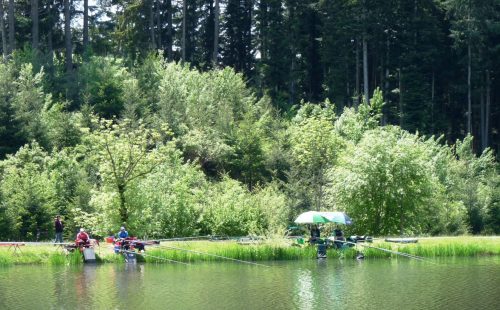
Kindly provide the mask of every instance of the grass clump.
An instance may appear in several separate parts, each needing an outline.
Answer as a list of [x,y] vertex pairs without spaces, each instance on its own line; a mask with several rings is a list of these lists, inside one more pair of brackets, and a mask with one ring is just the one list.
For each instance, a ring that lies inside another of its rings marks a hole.
[[3,252],[0,252],[0,266],[6,266],[13,265],[14,263],[12,256],[7,253]]
[[500,255],[500,238],[496,237],[437,237],[433,238],[420,238],[418,243],[410,244],[378,243],[377,246],[381,247],[394,245],[394,250],[397,251],[413,255],[424,257],[470,257],[481,256]]

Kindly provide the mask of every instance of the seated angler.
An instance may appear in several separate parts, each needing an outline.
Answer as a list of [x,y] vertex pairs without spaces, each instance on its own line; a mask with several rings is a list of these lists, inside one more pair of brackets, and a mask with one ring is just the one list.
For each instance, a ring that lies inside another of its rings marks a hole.
[[77,246],[86,246],[90,244],[90,239],[88,234],[86,233],[84,228],[80,228],[80,230],[76,237],[76,241],[75,241]]
[[129,236],[128,232],[124,229],[126,228],[122,226],[120,229],[120,231],[118,233],[118,239],[120,239],[120,241],[121,247],[126,249],[127,251],[129,247],[128,241],[127,243],[126,240]]
[[311,237],[309,241],[311,244],[315,244],[320,242],[320,230],[318,226],[316,225],[312,225],[310,229],[310,231]]
[[346,239],[345,239],[343,231],[338,227],[336,227],[334,231],[334,243],[337,248],[341,248],[344,246],[345,242]]

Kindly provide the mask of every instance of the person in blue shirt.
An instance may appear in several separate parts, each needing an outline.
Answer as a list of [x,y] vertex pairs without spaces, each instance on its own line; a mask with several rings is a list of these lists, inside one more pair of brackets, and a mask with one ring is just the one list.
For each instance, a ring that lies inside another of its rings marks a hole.
[[127,237],[129,236],[127,230],[126,232],[125,227],[122,226],[120,229],[120,233],[119,231],[118,236],[121,239],[129,238]]
[[129,250],[129,241],[126,240],[129,236],[128,232],[124,229],[126,228],[122,226],[118,234],[118,238],[120,241],[120,246],[122,249],[123,250]]

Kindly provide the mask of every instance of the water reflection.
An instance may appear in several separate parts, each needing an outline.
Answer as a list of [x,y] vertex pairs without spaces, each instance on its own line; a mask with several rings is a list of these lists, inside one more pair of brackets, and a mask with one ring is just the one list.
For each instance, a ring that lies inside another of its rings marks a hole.
[[300,309],[313,309],[314,294],[313,285],[313,281],[310,270],[299,270],[298,272],[297,279],[296,284],[297,282],[298,298],[298,304]]
[[290,262],[277,263],[271,268],[232,264],[201,264],[189,266],[130,264],[89,265],[74,267],[26,266],[0,267],[0,309],[223,309],[330,309],[334,308],[349,309],[473,309],[500,309],[499,290],[500,261],[497,257],[478,261],[466,260],[434,265],[405,260],[397,261],[379,260],[359,262],[352,260],[338,260]]

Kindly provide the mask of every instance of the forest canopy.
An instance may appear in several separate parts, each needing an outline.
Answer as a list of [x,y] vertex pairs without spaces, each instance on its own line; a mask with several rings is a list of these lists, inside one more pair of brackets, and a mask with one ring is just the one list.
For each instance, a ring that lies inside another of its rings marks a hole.
[[500,1],[430,0],[421,1],[323,0],[174,0],[102,1],[0,0],[0,30],[2,58],[0,65],[0,240],[34,240],[52,237],[54,215],[63,215],[69,235],[83,225],[95,236],[105,236],[124,224],[136,236],[163,237],[208,234],[219,235],[281,235],[297,214],[306,210],[337,210],[347,212],[355,221],[349,230],[358,234],[391,235],[483,234],[500,233],[500,184],[498,159],[500,148]]
[[[129,69],[121,61],[93,56],[89,61],[93,74],[81,76],[79,92],[83,98],[97,93],[104,96],[84,104],[80,110],[71,110],[69,102],[60,102],[42,89],[47,77],[43,70],[34,71],[32,65],[10,61],[0,64],[0,73],[4,76],[1,94],[3,111],[11,112],[12,141],[26,141],[16,150],[0,162],[0,236],[4,239],[27,240],[41,238],[53,229],[53,215],[63,215],[69,232],[84,225],[95,236],[105,236],[125,224],[135,235],[161,237],[213,234],[217,235],[282,234],[297,214],[305,210],[345,210],[354,220],[353,231],[379,235],[402,234],[428,234],[499,233],[499,181],[498,166],[490,148],[478,156],[473,152],[471,135],[449,146],[440,138],[411,133],[396,126],[380,125],[384,104],[382,91],[376,89],[371,100],[337,114],[335,105],[327,101],[320,103],[302,103],[292,117],[282,117],[267,96],[259,98],[245,85],[243,75],[228,68],[203,72],[178,64],[151,57],[142,65]],[[118,114],[108,117],[97,112],[98,107],[120,101]],[[155,80],[149,87],[139,87],[147,73]],[[94,89],[104,89],[112,84],[115,91],[89,93],[88,84]],[[105,72],[121,72],[101,79]],[[154,96],[156,102],[148,102]]]

